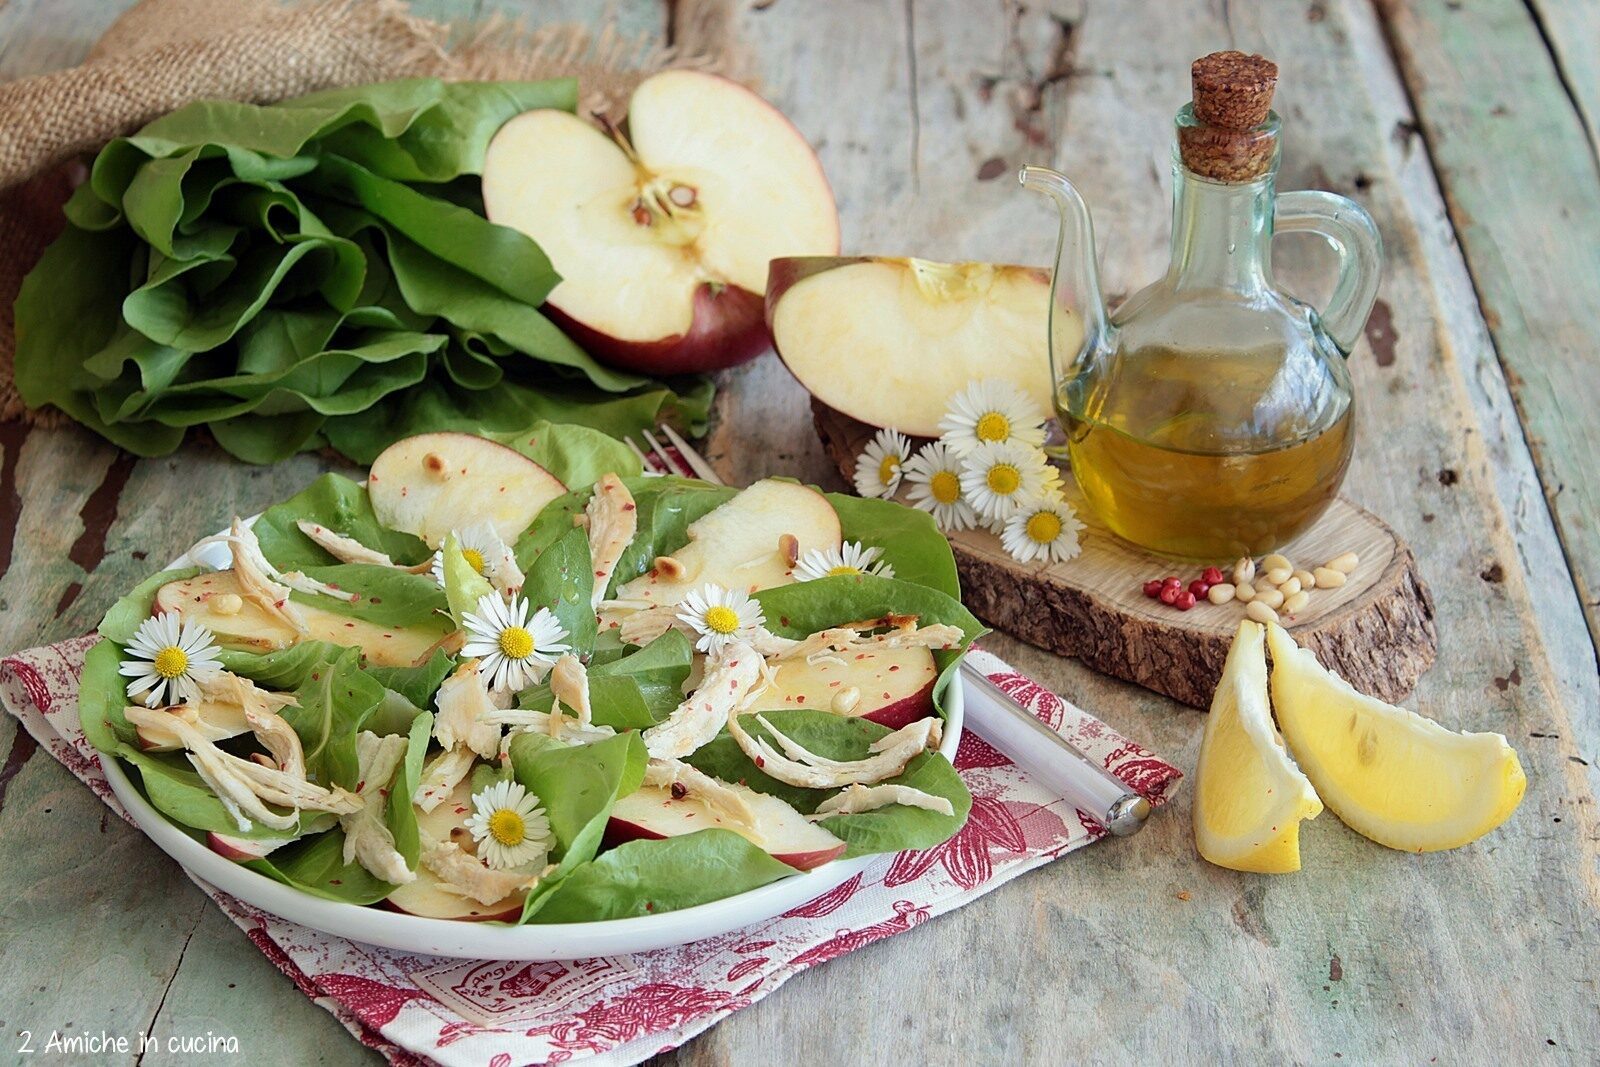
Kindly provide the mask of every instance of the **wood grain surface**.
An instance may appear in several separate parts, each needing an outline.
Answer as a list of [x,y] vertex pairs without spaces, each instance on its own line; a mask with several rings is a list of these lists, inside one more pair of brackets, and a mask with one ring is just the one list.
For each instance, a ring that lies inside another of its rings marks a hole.
[[[1216,870],[1194,855],[1186,793],[1136,838],[1100,844],[1023,878],[952,914],[806,973],[662,1061],[697,1063],[1592,1062],[1600,1036],[1600,878],[1597,874],[1600,692],[1591,624],[1600,576],[1594,468],[1598,322],[1593,6],[1583,0],[1294,0],[1290,2],[991,0],[729,0],[723,18],[677,26],[670,1],[628,0],[615,5],[627,28],[661,34],[735,34],[769,95],[816,144],[840,202],[847,251],[1046,263],[1054,241],[1049,209],[1007,180],[1018,163],[1049,162],[1077,180],[1095,210],[1109,294],[1127,293],[1166,266],[1171,111],[1186,97],[1188,60],[1219,46],[1265,51],[1281,64],[1285,188],[1322,187],[1360,198],[1376,216],[1390,254],[1378,312],[1351,361],[1358,401],[1357,446],[1345,492],[1409,541],[1435,598],[1439,658],[1408,703],[1451,727],[1503,731],[1520,751],[1531,783],[1522,809],[1488,840],[1422,858],[1379,849],[1324,814],[1302,833],[1305,871],[1277,879]],[[78,1029],[238,1036],[244,1063],[349,1064],[373,1058],[285,980],[162,856],[0,716],[0,1062],[13,1062],[18,1030]],[[311,456],[259,470],[197,445],[166,459],[133,462],[83,431],[0,429],[0,649],[16,649],[86,631],[123,588],[234,512],[249,513],[292,492],[329,464]],[[709,453],[731,482],[777,472],[840,485],[810,426],[807,397],[773,358],[728,374]],[[1000,637],[993,648],[1115,726],[1193,768],[1202,718],[1173,702]],[[75,63],[122,4],[87,0],[13,0],[0,7],[0,78]],[[1277,243],[1278,273],[1313,302],[1326,295],[1332,257],[1298,236]],[[534,7],[541,16],[599,18],[598,6],[574,0]],[[499,4],[428,0],[427,14],[472,15]]]

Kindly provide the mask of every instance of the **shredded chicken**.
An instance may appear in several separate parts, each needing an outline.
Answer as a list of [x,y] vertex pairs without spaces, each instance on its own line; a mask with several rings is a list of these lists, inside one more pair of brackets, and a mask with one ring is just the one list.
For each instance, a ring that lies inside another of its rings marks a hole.
[[821,803],[810,818],[814,821],[834,815],[861,813],[892,805],[899,805],[922,808],[947,816],[953,816],[954,810],[949,800],[908,786],[884,784],[870,786],[852,784]]
[[339,534],[325,526],[308,520],[297,520],[296,525],[305,536],[343,563],[379,565],[389,567],[397,566],[387,554],[370,548],[355,539]]
[[472,899],[486,905],[500,901],[515,892],[535,885],[542,876],[514,870],[491,869],[452,841],[427,843],[419,861],[440,880],[440,888],[454,894]]
[[432,811],[451,794],[456,787],[471,771],[476,755],[473,750],[463,745],[445,750],[424,768],[421,780],[413,799],[416,806],[426,813]]
[[592,721],[592,713],[587,672],[582,662],[574,654],[568,653],[561,656],[553,666],[548,678],[555,699],[551,713],[551,736],[559,736],[563,706],[575,712],[579,726],[588,727]]
[[261,689],[252,681],[228,671],[216,671],[199,682],[202,698],[232,703],[240,706],[249,729],[271,756],[277,768],[296,777],[305,778],[303,748],[299,735],[278,712],[284,707],[299,706],[294,694],[276,693]]
[[598,611],[618,562],[635,537],[637,526],[637,508],[631,494],[618,476],[608,471],[596,482],[595,491],[585,508],[590,552],[594,574],[591,606]]
[[[754,718],[771,734],[771,740],[750,735],[740,723],[738,716],[729,717],[727,724],[729,733],[742,750],[768,775],[788,784],[808,788],[830,788],[854,784],[872,784],[901,773],[914,758],[925,750],[938,745],[942,732],[942,720],[932,717],[924,718],[883,737],[869,747],[872,755],[859,761],[836,761],[809,751],[773,726],[763,715],[757,713]],[[771,742],[776,741],[782,753]]]
[[[705,774],[692,766],[675,759],[651,759],[647,765],[644,781],[646,785],[667,789],[675,786],[681,788],[684,796],[693,796],[728,821],[753,828],[755,823],[755,815],[749,804],[736,788],[720,780]],[[674,797],[679,798],[675,789]]]
[[[693,633],[692,629],[678,618],[679,607],[675,604],[649,606],[623,615],[619,621],[618,636],[625,645],[641,646],[646,645],[671,629],[676,628],[686,633]],[[619,605],[618,601],[606,602],[606,609]]]
[[576,718],[563,715],[552,715],[534,710],[508,709],[496,712],[492,720],[495,724],[513,727],[501,741],[500,758],[502,762],[509,758],[510,741],[520,732],[536,732],[569,744],[586,744],[616,736],[616,731],[608,726],[580,724]]
[[[134,725],[174,731],[196,771],[217,796],[243,833],[253,829],[253,820],[274,829],[287,830],[298,827],[298,810],[305,809],[344,814],[360,810],[361,799],[338,786],[331,789],[308,782],[305,778],[224,752],[195,727],[196,711],[186,705],[168,709],[153,709],[131,705],[124,710],[125,719]],[[294,809],[287,815],[272,811],[267,804]]]
[[736,710],[743,706],[767,677],[765,660],[743,641],[732,641],[707,659],[705,675],[700,684],[663,722],[642,732],[642,736],[650,757],[660,759],[686,757],[714,738]]
[[493,759],[499,751],[501,727],[487,718],[497,711],[478,667],[478,660],[466,660],[440,686],[436,698],[438,712],[434,726],[434,736],[446,750],[462,746],[486,759]]
[[408,738],[398,735],[381,737],[370,731],[361,731],[356,739],[360,784],[357,794],[363,803],[359,811],[340,816],[339,823],[344,832],[343,860],[346,864],[357,862],[377,879],[396,884],[407,884],[417,877],[396,848],[393,836],[384,817],[389,793],[388,787],[408,749]]

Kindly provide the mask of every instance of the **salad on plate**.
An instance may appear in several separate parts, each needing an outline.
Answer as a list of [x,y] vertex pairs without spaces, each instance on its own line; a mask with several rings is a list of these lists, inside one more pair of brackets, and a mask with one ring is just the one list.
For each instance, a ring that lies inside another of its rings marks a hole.
[[936,845],[961,828],[972,798],[939,748],[954,665],[982,627],[961,604],[953,557],[930,517],[893,502],[835,495],[775,477],[740,490],[645,472],[624,445],[585,427],[542,424],[517,435],[426,434],[400,440],[378,455],[364,484],[332,473],[251,521],[240,518],[125,595],[105,616],[85,667],[79,707],[86,736],[106,757],[120,760],[152,807],[183,832],[257,873],[322,898],[444,919],[560,924],[639,917],[721,900],[841,858]]

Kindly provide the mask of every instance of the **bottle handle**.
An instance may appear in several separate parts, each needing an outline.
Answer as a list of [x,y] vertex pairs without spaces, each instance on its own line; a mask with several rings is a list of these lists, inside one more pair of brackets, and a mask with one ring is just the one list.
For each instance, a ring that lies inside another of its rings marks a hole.
[[1304,190],[1281,193],[1276,198],[1274,212],[1274,233],[1311,232],[1324,237],[1339,255],[1339,276],[1326,308],[1320,314],[1322,327],[1347,358],[1358,339],[1377,295],[1382,269],[1382,238],[1370,214],[1355,201],[1327,191]]

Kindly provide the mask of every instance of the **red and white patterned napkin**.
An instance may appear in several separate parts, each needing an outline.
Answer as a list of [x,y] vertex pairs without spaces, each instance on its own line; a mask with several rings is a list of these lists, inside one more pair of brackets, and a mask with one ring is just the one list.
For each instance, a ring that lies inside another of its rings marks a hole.
[[[1095,821],[1031,783],[1020,769],[974,734],[964,734],[955,763],[973,796],[972,814],[958,835],[931,850],[887,856],[837,888],[779,917],[722,936],[638,955],[540,963],[457,960],[407,954],[354,942],[286,922],[195,880],[264,954],[316,1003],[332,1013],[359,1040],[398,1064],[492,1067],[580,1060],[596,1065],[628,1065],[678,1046],[724,1017],[761,999],[796,973],[942,914],[1106,833]],[[0,660],[0,701],[46,749],[126,819],[77,723],[77,693],[84,656],[96,639],[85,636]],[[1015,671],[997,657],[974,649],[973,662],[1000,686],[1158,806],[1182,778],[1178,769]]]

